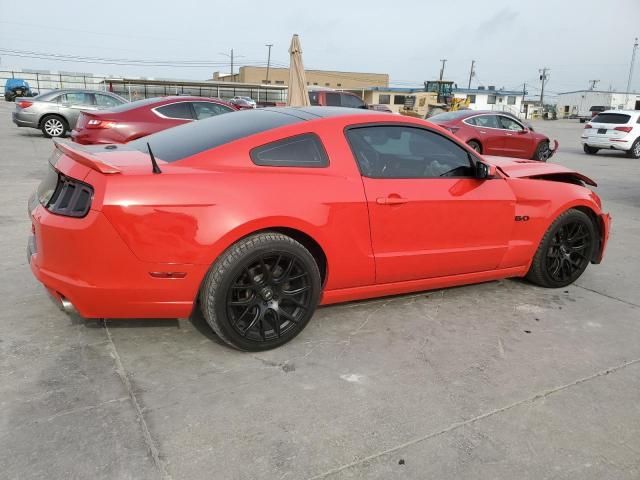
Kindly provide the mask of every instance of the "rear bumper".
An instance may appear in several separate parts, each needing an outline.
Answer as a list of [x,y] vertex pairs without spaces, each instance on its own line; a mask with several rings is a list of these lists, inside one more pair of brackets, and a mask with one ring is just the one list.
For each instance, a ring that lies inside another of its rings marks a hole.
[[620,138],[613,139],[606,137],[582,136],[581,139],[581,143],[588,146],[598,148],[606,149],[625,150],[625,151],[630,150],[634,140],[630,138],[618,139]]
[[[34,234],[28,239],[27,254],[32,272],[61,306],[72,304],[81,316],[87,318],[184,318],[191,314],[201,281],[206,271],[206,266],[187,264],[160,264],[140,261],[123,242],[106,218],[100,212],[92,211],[84,218],[78,219],[51,214],[40,205],[31,212]],[[153,278],[151,272],[185,272],[184,278]]]
[[32,114],[27,114],[23,112],[18,112],[14,111],[12,114],[12,119],[13,123],[20,127],[27,127],[38,128],[38,122],[36,116]]

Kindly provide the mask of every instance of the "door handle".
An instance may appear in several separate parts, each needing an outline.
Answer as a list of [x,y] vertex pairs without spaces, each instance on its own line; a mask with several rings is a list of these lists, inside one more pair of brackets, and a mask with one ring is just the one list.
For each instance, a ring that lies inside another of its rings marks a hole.
[[376,203],[382,205],[397,205],[406,203],[410,200],[397,196],[390,196],[388,197],[380,197],[376,199]]
[[486,134],[486,131],[480,130],[480,133],[484,134],[485,132]]

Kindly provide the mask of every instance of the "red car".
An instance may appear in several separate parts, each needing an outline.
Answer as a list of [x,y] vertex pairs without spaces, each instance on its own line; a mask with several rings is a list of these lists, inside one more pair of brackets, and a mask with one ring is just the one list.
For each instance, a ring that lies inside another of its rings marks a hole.
[[478,152],[484,154],[547,161],[557,149],[557,140],[552,150],[549,138],[542,134],[535,132],[531,126],[524,125],[519,119],[512,115],[504,112],[463,110],[438,114],[427,120],[437,124],[453,133],[465,143]]
[[445,130],[424,120],[364,110],[325,107],[252,109],[195,122],[122,145],[85,147],[57,140],[48,173],[29,203],[33,234],[28,243],[28,257],[33,273],[60,304],[89,318],[188,317],[198,304],[211,327],[221,338],[238,349],[257,351],[276,347],[292,339],[304,328],[318,305],[473,283],[508,277],[525,277],[545,287],[563,287],[577,279],[590,263],[600,263],[609,234],[610,216],[602,211],[600,198],[584,184],[595,186],[593,180],[560,165],[504,158],[486,159]]
[[145,99],[129,103],[107,110],[82,112],[71,135],[72,141],[82,144],[104,144],[123,143],[155,133],[168,128],[238,110],[235,106],[221,100],[202,97],[180,96],[165,97]]

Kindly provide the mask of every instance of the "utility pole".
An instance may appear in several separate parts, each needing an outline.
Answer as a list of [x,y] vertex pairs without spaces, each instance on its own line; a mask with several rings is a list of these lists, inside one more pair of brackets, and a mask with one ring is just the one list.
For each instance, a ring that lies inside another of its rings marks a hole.
[[441,82],[443,79],[444,72],[446,61],[447,63],[447,59],[441,59],[442,64],[440,72],[440,75],[439,78]]
[[472,77],[474,77],[475,76],[475,72],[474,68],[475,64],[475,60],[472,60],[471,65],[468,84],[468,89],[472,88],[471,87],[471,85]]
[[542,83],[541,87],[540,100],[541,107],[544,111],[544,92],[545,84],[548,78],[547,72],[549,71],[549,68],[545,67],[543,69],[539,70],[540,74],[540,79]]
[[631,87],[632,80],[635,60],[636,52],[639,46],[638,41],[638,37],[636,37],[633,48],[631,61],[627,85],[625,93],[625,107],[626,109],[626,104],[628,100],[628,97]]
[[236,57],[242,57],[242,55],[236,56],[234,57],[234,50],[233,47],[230,51],[230,54],[222,53],[219,54],[225,56],[230,59],[231,76],[231,80],[233,83],[234,79],[234,58]]
[[524,112],[525,114],[525,119],[527,118],[526,114],[527,114],[526,110],[524,108],[525,106],[524,101],[525,103],[526,89],[526,83],[524,83],[523,86],[522,97],[521,108],[521,112]]
[[599,80],[589,80],[590,85],[591,83],[589,90],[593,91],[598,83],[601,81]]
[[270,59],[271,49],[273,46],[273,44],[265,44],[265,45],[268,49],[267,69],[266,72],[266,81],[267,85],[269,83],[270,63]]

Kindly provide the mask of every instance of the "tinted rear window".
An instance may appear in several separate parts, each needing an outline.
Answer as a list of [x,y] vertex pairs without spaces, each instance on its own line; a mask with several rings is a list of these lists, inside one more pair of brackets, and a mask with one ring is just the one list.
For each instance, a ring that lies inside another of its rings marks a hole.
[[617,124],[624,124],[628,123],[630,119],[630,115],[614,113],[602,113],[595,116],[590,122],[596,123]]
[[251,158],[256,165],[265,166],[313,167],[324,167],[328,165],[328,158],[320,140],[315,134],[305,134],[280,140],[251,150]]
[[174,162],[247,136],[302,121],[299,117],[263,109],[253,109],[251,110],[244,110],[208,118],[169,129],[129,142],[130,146],[142,152],[147,152],[147,141],[150,145],[155,157],[167,162]]

